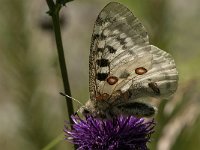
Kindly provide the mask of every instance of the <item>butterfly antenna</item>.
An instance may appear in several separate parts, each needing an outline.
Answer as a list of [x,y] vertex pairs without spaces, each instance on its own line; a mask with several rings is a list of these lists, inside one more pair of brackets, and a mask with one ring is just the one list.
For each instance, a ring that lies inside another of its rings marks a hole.
[[60,92],[61,95],[72,99],[73,100],[77,102],[83,106],[83,104],[78,100],[62,92]]

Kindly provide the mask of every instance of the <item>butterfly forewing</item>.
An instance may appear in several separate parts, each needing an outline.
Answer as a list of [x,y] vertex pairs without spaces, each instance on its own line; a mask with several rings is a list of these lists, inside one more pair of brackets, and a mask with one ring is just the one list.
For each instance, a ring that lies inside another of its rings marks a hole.
[[[151,48],[149,45],[148,36],[143,26],[127,7],[115,2],[111,2],[101,11],[95,23],[94,28],[90,52],[89,66],[90,70],[89,74],[90,81],[89,85],[90,91],[90,96],[91,100],[95,100],[97,95],[106,93],[110,95],[115,91],[120,89],[128,83],[133,81],[133,79],[138,75],[135,73],[135,69],[142,66],[149,70],[151,67],[151,63],[153,58],[150,52]],[[129,83],[129,88],[131,85]]]

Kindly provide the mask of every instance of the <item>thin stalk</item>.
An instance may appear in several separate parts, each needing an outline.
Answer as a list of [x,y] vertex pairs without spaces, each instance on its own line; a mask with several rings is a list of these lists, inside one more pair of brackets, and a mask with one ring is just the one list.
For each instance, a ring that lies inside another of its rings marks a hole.
[[[60,25],[59,20],[59,14],[61,7],[61,5],[60,4],[56,4],[56,6],[52,0],[46,0],[50,10],[49,9],[49,13],[52,17],[53,24],[55,36],[56,43],[58,55],[60,68],[61,69],[62,81],[63,79],[64,90],[67,95],[71,96],[71,94],[69,82],[67,71],[66,63],[64,55],[63,45],[61,35]],[[70,98],[66,97],[67,108],[69,117],[70,123],[73,124],[73,121],[71,119],[70,114],[71,116],[74,112],[72,101]]]
[[[52,17],[53,26],[54,30],[56,43],[58,55],[60,68],[61,69],[62,81],[63,79],[64,90],[67,95],[71,96],[71,94],[69,82],[67,71],[66,63],[64,55],[63,45],[62,40],[60,27],[59,18],[59,13],[62,6],[63,5],[70,1],[65,0],[61,3],[57,1],[56,2],[55,4],[53,0],[46,0],[47,3],[49,8],[48,14]],[[69,120],[71,125],[73,124],[73,122],[70,116],[74,113],[73,105],[72,102],[71,98],[67,97],[65,97],[66,99]],[[50,149],[57,144],[60,140],[60,137],[62,136],[60,136],[54,140],[47,145],[48,146],[43,149],[47,150]],[[74,149],[78,148],[76,147],[78,146],[74,145]]]

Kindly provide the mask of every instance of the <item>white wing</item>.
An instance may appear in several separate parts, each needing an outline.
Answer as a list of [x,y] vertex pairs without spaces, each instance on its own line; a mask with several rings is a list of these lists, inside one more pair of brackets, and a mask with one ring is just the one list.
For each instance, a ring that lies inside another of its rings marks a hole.
[[94,30],[92,38],[90,53],[89,66],[90,70],[89,75],[90,80],[89,84],[90,94],[91,99],[94,99],[98,93],[107,92],[106,90],[102,89],[104,85],[107,77],[112,74],[113,68],[119,67],[119,63],[121,65],[133,60],[134,49],[137,49],[143,46],[148,45],[148,37],[147,33],[142,25],[138,20],[132,13],[132,12],[122,5],[115,2],[111,2],[101,11],[96,21],[94,26]]
[[95,100],[98,95],[107,94],[111,96],[116,91],[120,91],[124,93],[128,91],[131,93],[133,98],[144,96],[164,96],[172,94],[176,89],[178,77],[174,62],[171,56],[167,53],[153,46],[149,45],[148,36],[143,26],[127,7],[115,2],[111,2],[101,11],[95,23],[90,52],[89,66],[90,70],[89,75],[90,81],[89,85],[90,91],[90,96],[91,100]]
[[171,55],[164,51],[152,45],[150,45],[151,49],[150,53],[152,54],[153,58],[151,62],[151,68],[144,74],[133,79],[132,82],[127,83],[124,87],[121,88],[121,91],[124,92],[128,90],[132,93],[132,99],[134,99],[138,97],[149,96],[158,97],[162,97],[166,98],[173,94],[176,90],[177,89],[178,77],[178,73],[176,69],[175,63]]

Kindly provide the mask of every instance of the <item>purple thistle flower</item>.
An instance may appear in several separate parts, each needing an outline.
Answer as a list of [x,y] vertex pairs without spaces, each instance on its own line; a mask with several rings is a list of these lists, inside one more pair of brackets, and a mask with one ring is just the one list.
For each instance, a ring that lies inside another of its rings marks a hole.
[[113,120],[102,120],[91,116],[87,116],[85,120],[81,119],[81,118],[76,116],[72,116],[72,119],[74,123],[73,125],[73,129],[71,131],[66,125],[64,131],[66,134],[66,140],[67,140],[79,146],[78,150],[119,150],[123,149],[128,150],[146,150],[148,149],[146,144],[150,141],[150,137],[153,132],[154,124],[155,126],[154,120],[149,121],[147,122],[142,118],[137,118],[133,116],[128,117],[122,116],[117,117],[112,119]]

